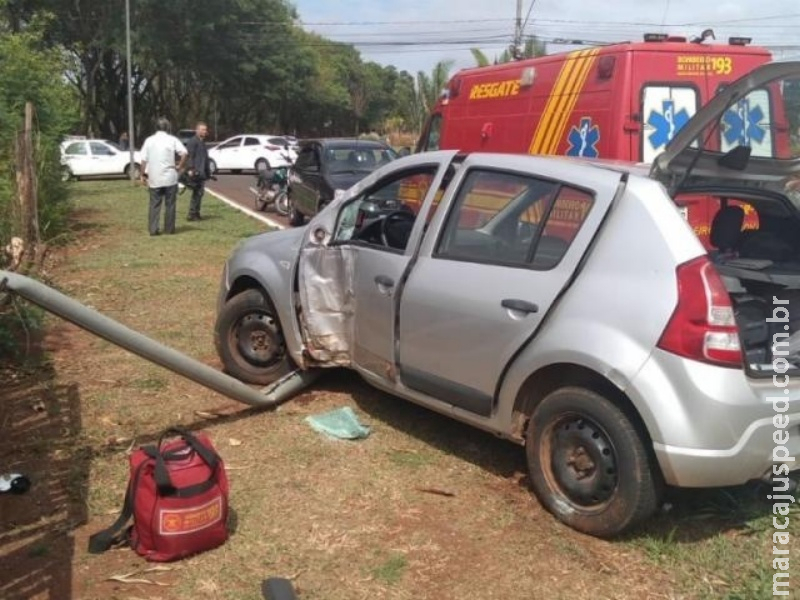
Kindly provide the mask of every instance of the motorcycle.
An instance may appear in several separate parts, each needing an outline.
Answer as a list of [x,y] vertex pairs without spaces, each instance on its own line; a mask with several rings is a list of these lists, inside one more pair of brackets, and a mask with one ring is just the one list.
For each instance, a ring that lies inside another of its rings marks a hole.
[[276,212],[282,216],[287,216],[290,212],[290,204],[288,192],[289,178],[289,165],[272,169],[268,169],[258,172],[256,186],[249,188],[255,197],[255,208],[260,211],[265,211],[270,204],[274,204]]

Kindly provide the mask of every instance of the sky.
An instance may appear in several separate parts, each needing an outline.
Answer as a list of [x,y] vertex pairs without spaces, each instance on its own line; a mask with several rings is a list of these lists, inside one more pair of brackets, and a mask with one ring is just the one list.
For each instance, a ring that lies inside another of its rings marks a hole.
[[[430,71],[439,60],[453,60],[455,70],[475,65],[469,47],[479,47],[490,59],[500,54],[513,40],[517,0],[294,0],[303,27],[331,39],[352,43],[361,51],[363,58],[411,72]],[[548,42],[548,53],[572,50],[578,46],[563,41],[603,42],[638,41],[645,32],[664,32],[692,37],[711,27],[719,43],[731,36],[751,37],[754,44],[770,47],[776,59],[800,58],[800,2],[793,0],[605,0],[522,0],[522,17],[529,15],[525,28],[525,34],[536,34]]]

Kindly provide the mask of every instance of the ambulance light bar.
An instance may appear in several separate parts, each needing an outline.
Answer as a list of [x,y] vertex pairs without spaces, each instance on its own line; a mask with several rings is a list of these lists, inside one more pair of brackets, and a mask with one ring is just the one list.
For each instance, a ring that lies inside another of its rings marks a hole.
[[752,38],[748,37],[730,37],[728,41],[729,45],[736,45],[743,46],[748,45],[752,42]]
[[644,36],[644,42],[659,42],[666,41],[670,37],[666,34],[656,33],[645,33]]

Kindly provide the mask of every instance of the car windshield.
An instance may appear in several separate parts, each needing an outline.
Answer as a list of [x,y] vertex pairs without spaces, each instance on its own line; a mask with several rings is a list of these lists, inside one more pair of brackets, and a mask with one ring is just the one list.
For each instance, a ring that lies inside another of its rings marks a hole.
[[326,151],[326,162],[328,162],[331,174],[352,173],[368,173],[383,165],[388,163],[395,159],[396,155],[393,150],[387,147],[372,147],[355,146],[351,147],[341,147],[331,148]]

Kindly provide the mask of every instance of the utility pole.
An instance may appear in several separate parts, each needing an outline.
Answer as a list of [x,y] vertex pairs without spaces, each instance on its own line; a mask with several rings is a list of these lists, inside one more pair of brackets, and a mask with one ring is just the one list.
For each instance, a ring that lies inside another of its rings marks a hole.
[[516,5],[516,16],[514,40],[512,50],[511,48],[511,53],[514,59],[519,59],[521,55],[521,51],[523,42],[522,19],[522,9],[523,7],[522,0],[517,0]]
[[126,69],[127,91],[128,132],[129,148],[129,175],[132,182],[135,178],[134,167],[135,136],[134,129],[133,101],[132,78],[131,51],[130,3],[130,0],[125,0],[126,43]]

